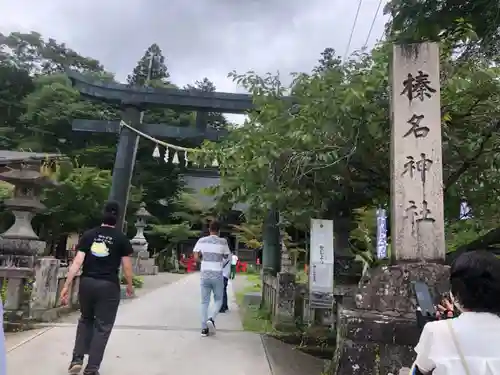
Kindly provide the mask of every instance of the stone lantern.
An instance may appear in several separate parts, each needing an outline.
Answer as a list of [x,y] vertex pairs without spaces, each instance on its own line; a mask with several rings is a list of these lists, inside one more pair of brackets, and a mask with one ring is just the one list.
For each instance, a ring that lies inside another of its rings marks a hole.
[[[4,266],[8,266],[5,262],[10,263],[9,266],[25,267],[33,267],[35,257],[43,255],[46,245],[44,241],[40,240],[32,227],[31,221],[34,216],[46,208],[41,202],[40,197],[43,188],[55,184],[50,178],[40,173],[40,161],[36,160],[30,160],[30,154],[26,153],[25,160],[17,162],[13,160],[0,171],[0,180],[4,181],[14,186],[12,197],[4,201],[4,206],[11,212],[14,217],[14,222],[12,226],[0,235],[0,251],[2,254],[2,262]],[[14,151],[9,154],[17,154]]]
[[40,318],[44,312],[55,307],[57,299],[58,279],[60,268],[60,261],[50,256],[43,256],[47,245],[34,231],[31,222],[32,218],[46,208],[40,200],[43,189],[57,184],[51,177],[50,162],[63,159],[63,155],[0,150],[0,180],[5,182],[12,186],[12,196],[3,202],[4,207],[11,212],[14,218],[14,222],[4,233],[0,234],[0,276],[5,293],[4,310],[6,314],[3,318],[18,325],[23,323],[23,319]]
[[154,259],[149,258],[148,243],[144,235],[144,230],[147,225],[147,220],[153,217],[146,209],[146,204],[142,202],[139,209],[135,214],[136,220],[135,226],[137,231],[134,237],[131,241],[132,246],[134,251],[133,255],[135,259],[134,264],[134,274],[139,275],[149,275],[157,273],[157,268],[154,264]]
[[131,241],[134,251],[134,255],[138,256],[140,252],[147,251],[148,247],[148,243],[144,235],[144,230],[147,224],[147,220],[153,216],[146,210],[146,206],[144,202],[142,202],[138,210],[135,215],[136,219],[135,228],[136,226],[137,231],[134,237]]

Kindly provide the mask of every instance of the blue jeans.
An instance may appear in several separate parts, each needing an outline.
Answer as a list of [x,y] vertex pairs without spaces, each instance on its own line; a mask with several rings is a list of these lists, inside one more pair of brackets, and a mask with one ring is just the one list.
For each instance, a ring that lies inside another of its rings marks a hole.
[[[224,285],[223,280],[222,273],[220,278],[212,279],[201,279],[201,321],[203,330],[208,327],[206,323],[209,318],[215,319],[221,308],[223,300]],[[215,304],[211,316],[208,312],[212,292],[213,292]]]

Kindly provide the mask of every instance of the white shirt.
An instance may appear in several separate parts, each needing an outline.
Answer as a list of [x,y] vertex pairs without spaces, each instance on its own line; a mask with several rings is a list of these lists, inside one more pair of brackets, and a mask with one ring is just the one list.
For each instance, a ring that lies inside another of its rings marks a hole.
[[224,259],[227,259],[231,253],[226,239],[220,237],[216,235],[209,235],[199,239],[195,245],[193,252],[201,253],[202,257],[200,272],[201,271],[201,278],[219,278],[222,276],[223,264]]
[[231,258],[231,264],[233,265],[237,265],[238,259],[239,259],[237,255],[235,254],[233,254]]
[[[500,375],[500,317],[493,314],[485,313],[464,312],[457,318],[450,320],[460,347],[472,375]],[[448,324],[446,320],[434,321],[425,325],[418,344],[415,348],[417,355],[416,364],[422,372],[430,372],[434,375],[467,375],[453,340]]]

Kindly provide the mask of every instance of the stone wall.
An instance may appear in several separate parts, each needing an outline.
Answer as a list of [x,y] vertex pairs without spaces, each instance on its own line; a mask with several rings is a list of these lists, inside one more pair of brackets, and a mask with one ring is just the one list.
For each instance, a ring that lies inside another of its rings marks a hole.
[[413,281],[423,281],[427,283],[435,300],[449,290],[449,270],[446,266],[433,263],[408,263],[374,268],[360,282],[355,295],[355,301],[339,299],[336,318],[337,324],[337,337],[336,352],[332,362],[331,375],[361,375],[398,374],[401,368],[411,366],[415,358],[414,347],[418,341],[420,333],[416,319],[417,306],[412,286]]
[[42,257],[35,260],[35,268],[0,267],[0,275],[2,295],[5,313],[4,318],[8,327],[21,329],[31,321],[35,320],[42,321],[51,321],[57,318],[62,312],[78,308],[78,297],[79,275],[74,279],[70,295],[69,306],[61,306],[59,300],[61,291],[66,280],[68,267],[61,267],[60,260],[50,257]]
[[67,279],[68,267],[62,267],[60,260],[50,257],[46,257],[37,259],[37,264],[35,270],[35,281],[32,294],[32,318],[36,320],[45,321],[52,321],[65,311],[77,309],[79,307],[78,302],[78,291],[80,279],[79,273],[74,280],[70,292],[69,302],[67,306],[61,306],[60,301],[60,293]]
[[[276,329],[287,330],[295,329],[303,325],[314,325],[332,328],[336,328],[336,321],[335,319],[337,308],[336,302],[331,309],[311,309],[309,301],[309,289],[307,284],[300,284],[296,282],[295,275],[287,273],[280,273],[276,276],[263,273],[262,278],[263,297],[262,302],[262,307],[266,309],[270,314],[272,319],[273,325]],[[357,288],[357,284],[347,285],[338,284],[334,289],[335,301],[353,301]]]

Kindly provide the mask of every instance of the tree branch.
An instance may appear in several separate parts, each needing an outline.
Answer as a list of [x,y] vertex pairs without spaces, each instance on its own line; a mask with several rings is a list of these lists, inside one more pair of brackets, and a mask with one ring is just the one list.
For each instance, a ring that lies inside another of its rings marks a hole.
[[492,127],[483,133],[483,137],[481,142],[476,152],[469,159],[465,160],[459,168],[449,176],[444,186],[444,192],[446,192],[453,184],[457,182],[462,175],[476,162],[483,153],[486,144],[491,138],[496,131],[500,130],[500,120],[498,120]]

